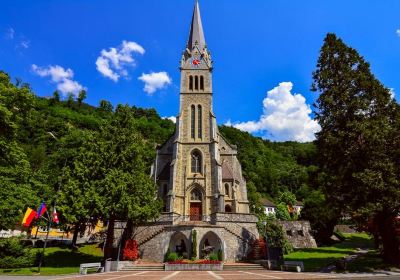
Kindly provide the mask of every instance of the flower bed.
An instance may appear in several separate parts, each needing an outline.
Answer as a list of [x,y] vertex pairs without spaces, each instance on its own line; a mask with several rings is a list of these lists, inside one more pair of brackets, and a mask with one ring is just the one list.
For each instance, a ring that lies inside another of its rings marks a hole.
[[170,261],[166,263],[165,264],[165,270],[168,271],[195,270],[206,271],[215,270],[213,271],[219,270],[223,270],[223,264],[221,261],[211,260],[197,260],[193,261],[189,260],[178,260],[174,261]]

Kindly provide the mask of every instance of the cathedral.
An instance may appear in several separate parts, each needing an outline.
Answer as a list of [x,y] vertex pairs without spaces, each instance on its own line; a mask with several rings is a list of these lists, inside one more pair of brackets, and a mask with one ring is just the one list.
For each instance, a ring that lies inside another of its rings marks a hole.
[[[164,203],[163,212],[159,219],[138,228],[133,235],[138,242],[140,254],[143,259],[163,261],[167,251],[176,251],[189,259],[195,250],[197,257],[204,257],[204,247],[210,247],[214,252],[221,251],[225,260],[232,261],[245,259],[250,249],[251,241],[258,238],[258,232],[256,226],[257,218],[250,213],[245,180],[242,175],[241,166],[237,158],[237,147],[227,142],[219,132],[212,102],[213,93],[212,82],[213,61],[205,39],[198,2],[196,1],[193,13],[188,40],[180,61],[180,108],[176,120],[176,128],[174,134],[163,144],[157,147],[156,158],[152,168],[152,175],[158,187],[158,196]],[[193,245],[192,239],[195,231],[198,243]]]

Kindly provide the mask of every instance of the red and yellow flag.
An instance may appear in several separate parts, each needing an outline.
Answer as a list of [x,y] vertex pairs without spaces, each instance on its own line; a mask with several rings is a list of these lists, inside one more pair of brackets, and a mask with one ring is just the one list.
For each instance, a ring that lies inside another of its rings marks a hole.
[[22,223],[23,226],[28,227],[29,227],[32,221],[36,218],[37,214],[37,212],[32,209],[28,207],[28,208],[24,216]]

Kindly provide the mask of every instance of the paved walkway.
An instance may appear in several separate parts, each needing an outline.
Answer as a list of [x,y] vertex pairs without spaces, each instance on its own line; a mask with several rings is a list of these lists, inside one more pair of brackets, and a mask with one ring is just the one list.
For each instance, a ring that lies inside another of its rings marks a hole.
[[239,280],[247,279],[251,280],[258,279],[344,279],[348,280],[353,279],[370,279],[379,280],[400,279],[400,273],[386,273],[349,274],[305,273],[287,272],[263,270],[258,270],[256,271],[178,271],[148,271],[114,272],[97,274],[83,275],[57,276],[0,276],[0,280],[70,280],[76,279],[83,280],[137,280],[141,279],[150,280],[184,280],[188,279],[193,280],[225,280]]

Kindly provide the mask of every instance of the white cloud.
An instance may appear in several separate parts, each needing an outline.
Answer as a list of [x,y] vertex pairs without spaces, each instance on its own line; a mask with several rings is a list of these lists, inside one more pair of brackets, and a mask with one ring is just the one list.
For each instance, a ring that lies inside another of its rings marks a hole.
[[397,36],[399,36],[400,38],[400,29],[397,29],[396,32]]
[[389,91],[391,99],[395,99],[395,93],[394,88],[389,88]]
[[153,72],[149,74],[142,74],[138,79],[144,82],[145,83],[144,90],[146,92],[150,95],[151,95],[156,91],[163,88],[172,83],[172,80],[166,72]]
[[143,55],[145,52],[144,48],[135,42],[129,41],[124,40],[120,46],[116,47],[111,47],[108,51],[104,49],[102,50],[100,55],[96,61],[96,67],[99,72],[104,76],[116,82],[118,81],[121,76],[126,77],[128,76],[127,66],[135,66],[135,59],[133,58],[133,54],[136,53]]
[[235,127],[241,130],[252,133],[256,132],[261,133],[264,138],[268,138],[277,141],[292,141],[307,142],[315,139],[314,133],[318,132],[320,128],[319,124],[310,117],[311,111],[310,106],[306,102],[305,98],[300,94],[292,94],[291,91],[294,85],[290,82],[282,82],[278,86],[267,92],[267,96],[263,101],[263,113],[258,121],[252,121],[237,123],[227,122],[226,125]]
[[33,72],[41,77],[50,77],[52,82],[56,84],[59,91],[65,95],[72,93],[77,96],[80,90],[87,89],[77,82],[73,80],[74,73],[71,68],[65,69],[58,65],[51,66],[45,67],[40,67],[34,64],[33,64],[31,68]]
[[162,119],[169,119],[170,120],[174,123],[176,123],[176,117],[175,116],[171,116],[169,117],[162,117]]
[[25,49],[29,48],[30,44],[30,41],[28,40],[21,40],[19,44],[20,47]]
[[15,30],[12,28],[8,28],[5,33],[5,38],[8,39],[13,40],[15,35]]

